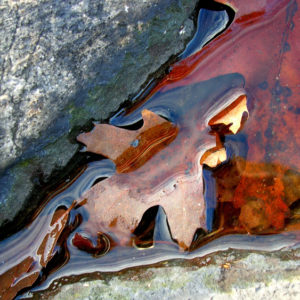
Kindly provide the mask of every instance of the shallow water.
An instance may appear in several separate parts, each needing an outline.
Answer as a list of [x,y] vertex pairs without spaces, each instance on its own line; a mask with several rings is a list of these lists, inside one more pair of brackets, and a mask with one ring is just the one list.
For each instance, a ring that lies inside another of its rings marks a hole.
[[[114,236],[104,232],[101,250],[88,253],[73,245],[76,234],[90,239],[95,244],[96,240],[86,229],[92,214],[88,204],[78,205],[70,210],[68,222],[57,241],[55,248],[56,254],[41,271],[38,279],[28,294],[46,289],[57,279],[74,275],[78,276],[96,272],[112,272],[131,267],[147,265],[166,260],[180,258],[189,259],[232,248],[236,249],[274,251],[299,245],[300,156],[298,150],[300,136],[298,132],[299,116],[297,112],[299,100],[299,68],[289,64],[289,58],[299,55],[299,45],[293,39],[300,25],[295,20],[295,1],[269,1],[263,9],[259,5],[246,8],[242,6],[233,23],[226,31],[206,45],[208,41],[226,28],[229,18],[224,11],[219,12],[204,10],[200,11],[198,33],[165,78],[142,99],[131,108],[122,110],[109,120],[110,124],[125,128],[138,129],[141,125],[141,111],[147,109],[175,124],[179,130],[175,140],[157,153],[134,172],[116,175],[115,163],[107,159],[91,162],[70,182],[52,197],[47,202],[29,225],[19,232],[0,243],[0,269],[2,274],[23,261],[29,255],[39,262],[41,255],[36,251],[42,243],[55,213],[59,208],[69,208],[92,188],[105,182],[118,183],[139,189],[150,196],[184,178],[196,185],[196,192],[204,195],[204,206],[200,217],[204,230],[196,231],[189,251],[182,251],[171,233],[174,226],[162,207],[157,207],[142,219],[143,227],[130,236],[131,240],[137,247],[128,244],[122,245]],[[241,95],[247,95],[249,116],[237,134],[228,135],[228,126],[218,127],[209,126],[209,121]],[[227,154],[227,160],[216,169],[200,166],[200,159],[204,152],[216,144],[216,136],[219,136]],[[296,75],[297,80],[284,77],[288,72],[280,72],[284,65]],[[287,42],[291,43],[290,52],[286,54],[283,50]],[[217,28],[211,26],[210,22],[218,24]],[[291,31],[291,23],[296,27]]]
[[[132,247],[116,247],[112,249],[104,255],[97,258],[78,249],[72,243],[72,239],[80,227],[70,234],[67,240],[68,258],[67,263],[54,272],[49,274],[46,280],[39,285],[30,290],[33,292],[47,289],[53,281],[63,277],[67,277],[75,274],[80,275],[97,272],[110,272],[122,270],[130,267],[148,265],[166,260],[179,258],[190,259],[197,257],[202,257],[215,252],[231,249],[272,251],[279,250],[288,247],[293,247],[298,245],[300,241],[299,231],[268,235],[230,234],[216,238],[212,237],[198,248],[190,252],[180,252],[176,243],[172,239],[169,232],[166,217],[162,209],[160,209],[156,217],[156,223],[154,235],[154,247],[142,250]],[[52,215],[58,206],[64,205],[67,207],[85,191],[91,187],[94,181],[101,177],[111,176],[114,172],[114,165],[108,160],[102,160],[102,161],[90,163],[87,168],[74,184],[73,184],[50,201],[30,227],[25,229],[1,244],[1,257],[7,269],[11,267],[24,257],[24,251],[27,255],[30,251],[35,252],[34,246],[43,239],[43,228],[48,221],[49,224]],[[71,213],[70,220],[74,218]]]

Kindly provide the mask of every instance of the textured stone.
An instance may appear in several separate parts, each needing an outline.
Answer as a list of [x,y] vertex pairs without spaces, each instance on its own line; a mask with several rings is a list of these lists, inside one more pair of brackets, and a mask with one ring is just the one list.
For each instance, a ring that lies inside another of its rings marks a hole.
[[189,18],[195,7],[197,0],[118,0],[100,1],[96,0],[66,1],[44,0],[39,1],[29,0],[24,1],[3,0],[0,5],[0,111],[0,152],[0,183],[2,191],[0,197],[0,226],[6,220],[12,220],[32,190],[34,179],[38,173],[45,182],[55,169],[65,166],[78,148],[74,139],[74,134],[91,119],[103,120],[119,108],[120,104],[135,94],[146,81],[149,75],[153,73],[173,55],[181,51],[194,31],[193,21]]
[[[300,268],[299,253],[288,251],[280,251],[272,253],[242,253],[235,251],[212,255],[203,259],[196,259],[193,263],[187,262],[166,262],[164,267],[148,268],[137,270],[129,270],[120,275],[115,274],[108,277],[104,275],[103,279],[83,282],[79,282],[61,287],[60,292],[52,298],[55,299],[125,299],[212,299],[217,300],[222,299],[254,299],[258,300],[271,299],[299,299],[300,293]],[[45,295],[51,292],[47,291]]]

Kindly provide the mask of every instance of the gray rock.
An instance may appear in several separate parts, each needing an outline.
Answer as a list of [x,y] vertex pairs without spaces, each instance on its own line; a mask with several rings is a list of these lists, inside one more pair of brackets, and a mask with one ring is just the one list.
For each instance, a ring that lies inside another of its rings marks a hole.
[[[79,282],[62,286],[57,282],[51,287],[59,291],[52,299],[88,299],[92,300],[97,299],[188,299],[212,299],[217,300],[222,299],[253,299],[257,300],[272,299],[300,299],[300,266],[299,255],[299,249],[295,251],[279,251],[271,253],[247,253],[235,251],[230,251],[188,261],[166,262],[156,267],[143,268],[136,270],[128,270],[122,273],[109,275],[101,274],[97,275],[102,279],[90,281],[83,280]],[[51,295],[50,289],[44,294]]]
[[22,1],[2,0],[0,7],[0,108],[1,112],[0,121],[0,176],[0,225],[12,220],[20,210],[33,188],[33,179],[39,175],[46,182],[55,169],[64,167],[79,148],[74,138],[79,129],[91,119],[104,120],[113,112],[117,110],[120,104],[136,93],[146,81],[149,75],[153,73],[173,55],[181,51],[193,33],[194,26],[190,16],[196,5],[197,0],[116,0],[102,1],[96,0],[66,1],[44,0],[39,1],[31,0]]

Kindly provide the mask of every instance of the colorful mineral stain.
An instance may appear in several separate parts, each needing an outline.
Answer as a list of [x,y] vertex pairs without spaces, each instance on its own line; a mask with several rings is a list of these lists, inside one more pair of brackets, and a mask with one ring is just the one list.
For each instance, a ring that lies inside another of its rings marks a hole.
[[[230,27],[223,5],[218,14],[214,11],[200,11],[198,34],[169,72],[139,103],[113,117],[109,124],[121,127],[139,123],[142,111],[149,111],[163,119],[166,126],[166,143],[159,138],[165,128],[159,126],[154,130],[139,132],[127,140],[130,148],[122,149],[114,159],[91,162],[82,173],[53,196],[38,213],[32,223],[16,234],[0,242],[0,294],[3,299],[11,299],[18,293],[25,293],[30,290],[34,294],[49,287],[55,280],[64,277],[100,272],[115,271],[130,267],[155,263],[167,259],[196,257],[228,248],[276,250],[299,242],[300,220],[300,161],[299,148],[300,142],[299,123],[300,84],[300,22],[299,1],[293,0],[219,0],[218,2],[231,6],[237,12]],[[98,192],[96,185],[107,190],[107,197],[115,198],[121,185],[132,188],[123,195],[130,197],[133,193],[156,197],[150,210],[140,209],[136,203],[123,209],[123,215],[113,217],[105,225],[94,212],[99,209],[102,219],[111,208],[104,207],[89,195]],[[192,206],[194,220],[176,217],[176,211],[182,212],[184,208],[179,202],[187,195],[197,202],[196,208]],[[163,202],[165,196],[158,197],[163,190],[167,195],[181,190],[174,209]],[[129,221],[124,217],[130,208],[140,213],[124,236],[123,232]],[[201,32],[201,25],[216,21],[217,25],[209,31]],[[188,178],[190,185],[184,190],[182,182]],[[190,222],[194,226],[179,228]],[[119,226],[123,219],[126,226]],[[189,251],[182,252],[188,245]],[[110,148],[106,156],[111,156]]]

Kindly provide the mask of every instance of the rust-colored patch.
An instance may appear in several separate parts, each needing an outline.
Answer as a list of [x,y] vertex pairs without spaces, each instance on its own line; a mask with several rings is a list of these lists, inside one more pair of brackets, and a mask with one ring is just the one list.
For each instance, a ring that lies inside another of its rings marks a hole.
[[[223,219],[220,224],[221,228],[230,227],[239,230],[244,228],[247,232],[257,234],[279,232],[284,230],[286,223],[291,215],[290,206],[299,199],[300,181],[300,174],[290,170],[286,167],[270,163],[258,163],[246,161],[241,158],[235,158],[231,164],[216,172],[217,188],[218,199],[220,203],[220,211]],[[231,207],[233,213],[226,215],[227,212],[225,207]],[[289,187],[293,184],[292,191]],[[232,218],[232,223],[229,219]],[[235,222],[233,222],[235,216]]]

